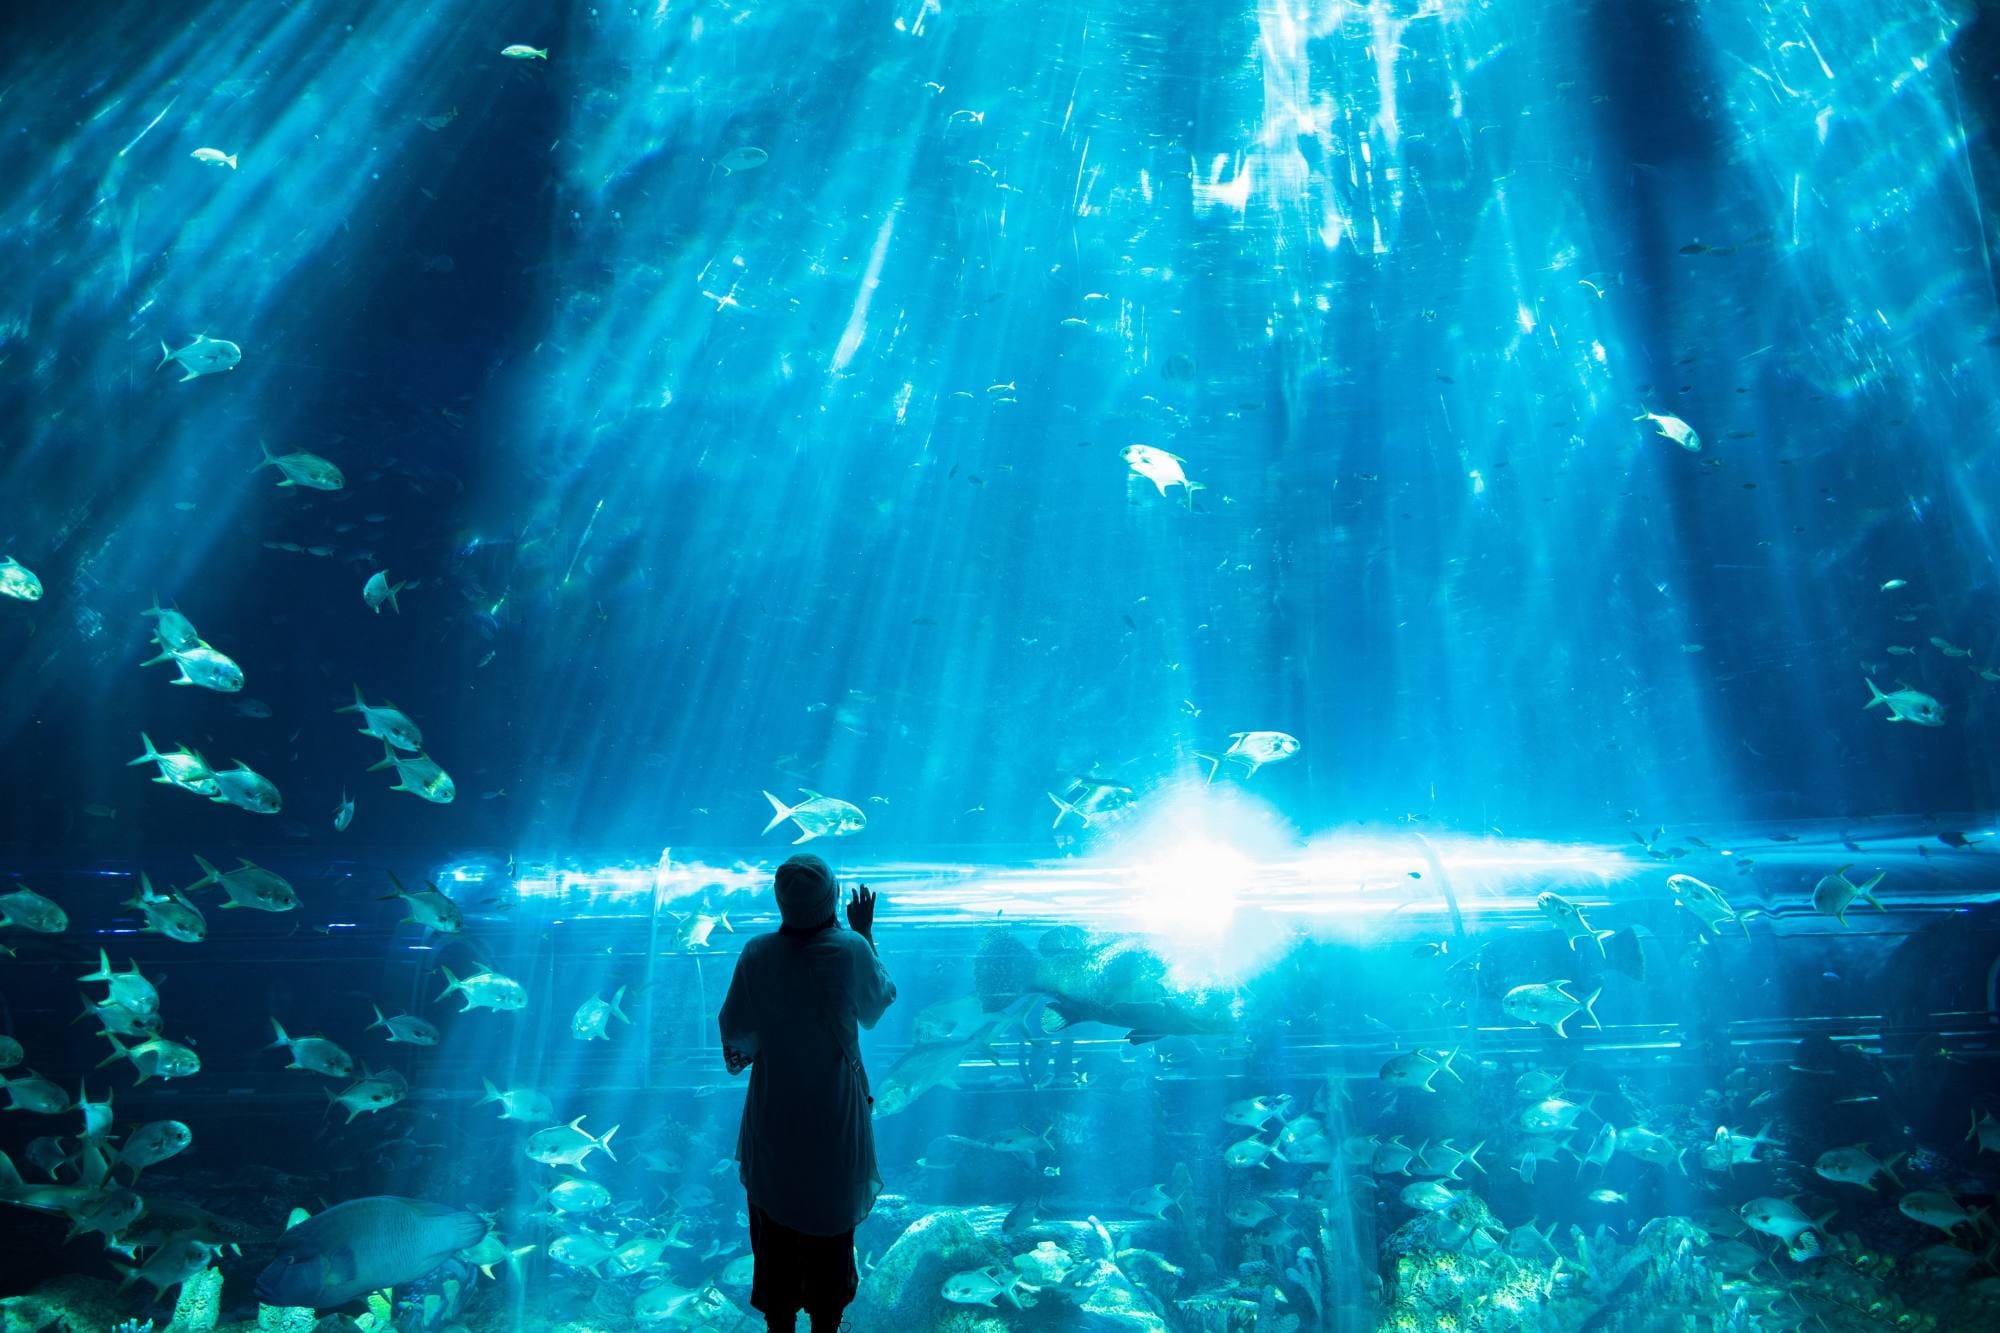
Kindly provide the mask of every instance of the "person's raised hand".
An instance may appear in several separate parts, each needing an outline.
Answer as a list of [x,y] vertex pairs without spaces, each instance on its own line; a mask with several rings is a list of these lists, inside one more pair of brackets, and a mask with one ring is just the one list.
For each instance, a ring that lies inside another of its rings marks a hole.
[[851,893],[847,906],[848,925],[854,932],[872,940],[872,928],[877,902],[877,895],[865,884],[861,884]]

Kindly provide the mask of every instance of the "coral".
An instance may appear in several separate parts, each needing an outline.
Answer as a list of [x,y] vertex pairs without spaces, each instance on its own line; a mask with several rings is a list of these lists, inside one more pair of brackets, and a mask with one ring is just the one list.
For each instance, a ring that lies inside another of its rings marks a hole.
[[181,1285],[174,1312],[166,1333],[208,1333],[217,1325],[222,1292],[222,1275],[219,1269],[210,1267],[185,1279]]
[[111,1333],[153,1333],[154,1322],[151,1318],[141,1321],[134,1319],[126,1319],[113,1326]]
[[310,1307],[276,1307],[260,1304],[258,1308],[257,1327],[260,1333],[311,1333],[318,1321],[317,1312]]

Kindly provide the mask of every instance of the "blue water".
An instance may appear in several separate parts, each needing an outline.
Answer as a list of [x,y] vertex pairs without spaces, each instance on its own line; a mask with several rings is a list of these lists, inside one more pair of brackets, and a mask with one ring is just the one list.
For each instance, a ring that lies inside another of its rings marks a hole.
[[[526,1259],[499,1280],[434,1274],[397,1326],[737,1326],[745,1239],[729,1152],[740,1098],[715,1052],[713,1016],[742,936],[774,925],[768,874],[804,826],[770,817],[818,793],[854,814],[811,848],[884,893],[881,945],[903,997],[863,1052],[880,1083],[919,1045],[919,1012],[957,1000],[1004,1021],[942,1085],[878,1125],[890,1199],[864,1229],[860,1326],[1216,1328],[1591,1327],[1836,1327],[1873,1303],[1951,1328],[1993,1318],[1990,1231],[1911,1218],[1909,1194],[1991,1203],[1994,810],[1996,301],[1988,217],[2000,40],[1972,4],[1265,0],[1249,4],[542,5],[511,0],[129,7],[22,2],[0,63],[0,552],[35,574],[39,598],[0,598],[1,894],[28,885],[65,908],[61,932],[0,929],[0,1026],[66,1094],[116,1085],[115,1130],[179,1118],[196,1150],[145,1172],[152,1230],[122,1258],[0,1182],[1,1293],[58,1297],[76,1330],[171,1312],[101,1286],[204,1208],[242,1230],[220,1264],[223,1322],[257,1319],[253,1281],[288,1210],[387,1192],[478,1209]],[[1229,1105],[1257,1096],[1340,1144],[1489,1144],[1452,1206],[1427,1213],[1379,1159],[1228,1167]],[[1043,1240],[1104,1271],[993,1311],[887,1286],[905,1226],[944,1213],[987,1238],[933,1264],[1012,1271]],[[487,1077],[622,1132],[604,1214],[551,1221],[522,1127],[476,1103]],[[75,1009],[99,948],[159,983],[165,1034],[200,1053],[198,1077],[137,1086]],[[196,880],[196,858],[267,865],[297,889],[296,912],[218,911],[199,945],[140,935],[131,897]],[[274,1016],[408,1082],[404,1100],[344,1125],[329,1081],[264,1050]],[[140,735],[269,777],[283,808],[259,814],[147,780]],[[354,693],[413,718],[454,799],[395,792]],[[1564,1073],[1581,1114],[1568,1155],[1535,1169],[1515,1080]],[[240,693],[169,684],[155,601],[241,666]],[[674,1237],[657,1266],[597,1277],[549,1254],[561,1236]],[[57,1182],[103,1196],[68,1112],[5,1116],[0,1150],[58,1137]],[[1594,1027],[1538,1028],[1506,1007],[1515,986],[1601,987]],[[1040,1015],[1084,996],[1194,1016],[1161,1039],[1113,1018],[1055,1032]],[[526,1011],[456,1016],[443,979],[487,966],[524,983]],[[1862,1142],[1903,1164],[1874,1192],[1813,1170],[1822,1152]],[[389,874],[454,898],[462,934],[400,922]],[[1745,1205],[1801,1193],[1814,1252],[1740,1223]],[[282,488],[259,448],[331,460],[341,489]],[[1384,1084],[1385,1061],[1461,1051],[1434,1094]],[[160,360],[203,336],[237,345],[241,363],[194,378]],[[575,1007],[624,987],[632,1023],[578,1044]],[[1609,953],[1550,928],[1548,891],[1620,936]],[[384,1045],[370,1005],[436,1022],[437,1048]],[[1716,887],[1742,919],[1703,929],[1668,876]],[[1673,1162],[1592,1153],[1633,1127],[1667,1136]],[[1814,889],[1841,867],[1881,885],[1837,916]],[[1770,1122],[1772,1144],[1717,1172],[1700,1152]],[[1047,1141],[1025,1156],[966,1145],[1021,1127]],[[696,1296],[667,1316],[633,1309],[666,1283]],[[1154,1185],[1185,1201],[1156,1219],[1132,1200]],[[1560,1255],[1514,1253],[1534,1218]]]

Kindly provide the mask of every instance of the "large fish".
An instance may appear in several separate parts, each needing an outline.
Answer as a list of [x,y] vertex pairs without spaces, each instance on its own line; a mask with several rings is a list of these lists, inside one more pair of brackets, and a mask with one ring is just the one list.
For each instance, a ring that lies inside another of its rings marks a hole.
[[488,1229],[476,1214],[429,1201],[381,1195],[348,1201],[297,1224],[278,1240],[278,1257],[260,1274],[255,1291],[265,1305],[325,1309],[340,1306],[371,1291],[403,1286],[427,1275],[455,1253],[478,1243]]

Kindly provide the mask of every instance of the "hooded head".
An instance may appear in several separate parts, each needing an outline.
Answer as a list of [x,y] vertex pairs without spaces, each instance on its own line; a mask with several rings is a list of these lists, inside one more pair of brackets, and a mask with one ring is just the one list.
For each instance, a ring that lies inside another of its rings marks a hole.
[[777,869],[775,880],[776,897],[784,926],[793,929],[809,930],[827,923],[835,914],[837,895],[835,880],[831,870],[821,858],[811,854],[800,854],[792,857]]

